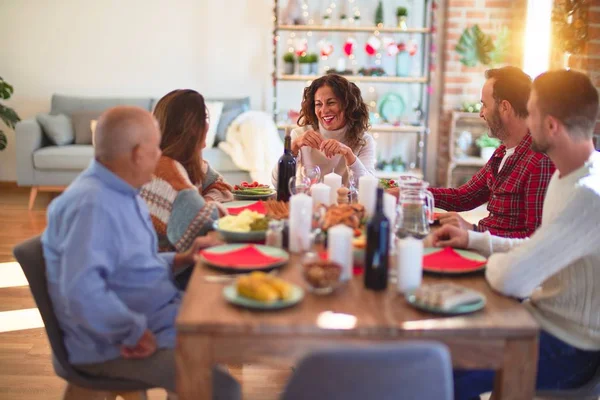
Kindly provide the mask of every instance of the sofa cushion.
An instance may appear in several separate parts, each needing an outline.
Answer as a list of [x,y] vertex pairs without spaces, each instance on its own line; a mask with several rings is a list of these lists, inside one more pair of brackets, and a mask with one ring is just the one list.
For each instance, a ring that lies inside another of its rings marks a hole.
[[63,114],[56,115],[42,114],[38,114],[36,117],[37,122],[40,124],[44,133],[51,142],[59,146],[70,144],[74,142],[74,134],[72,124],[70,118]]
[[98,119],[102,112],[100,111],[77,111],[72,113],[71,118],[73,126],[75,137],[75,144],[83,144],[88,145],[92,144],[92,136],[91,121]]
[[35,169],[44,170],[74,170],[81,171],[87,168],[94,155],[94,148],[90,145],[66,145],[64,146],[50,146],[41,148],[33,153],[33,161]]
[[206,106],[207,110],[210,120],[209,128],[206,137],[206,145],[209,149],[214,146],[216,137],[216,132],[223,108],[224,103],[217,101],[206,101]]
[[68,116],[77,111],[99,111],[101,112],[111,107],[119,105],[126,105],[137,106],[149,111],[151,110],[152,100],[150,97],[145,98],[113,97],[84,97],[60,95],[56,94],[52,96],[50,114],[54,115],[62,113]]
[[209,163],[213,169],[220,173],[235,171],[240,171],[240,169],[233,162],[233,161],[229,155],[219,148],[217,147],[210,148],[206,147],[202,152],[203,159]]
[[216,131],[215,147],[220,142],[226,140],[226,133],[229,126],[237,116],[250,109],[250,99],[248,96],[243,98],[233,98],[207,99],[207,101],[219,101],[224,103],[220,119]]

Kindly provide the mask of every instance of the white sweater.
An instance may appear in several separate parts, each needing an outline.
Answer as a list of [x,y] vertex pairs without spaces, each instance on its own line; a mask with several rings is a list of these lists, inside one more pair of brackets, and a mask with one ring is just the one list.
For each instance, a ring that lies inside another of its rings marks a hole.
[[[343,185],[347,185],[348,179],[348,167],[352,170],[357,181],[354,185],[358,185],[358,178],[364,175],[375,173],[376,149],[376,142],[370,134],[365,133],[363,137],[365,144],[357,150],[353,150],[357,160],[351,165],[347,166],[344,156],[337,155],[329,159],[320,151],[307,146],[301,148],[297,160],[297,172],[299,173],[302,166],[310,166],[319,165],[321,172],[321,178],[332,171],[341,176]],[[346,127],[333,131],[329,131],[320,126],[319,131],[325,139],[334,139],[344,144],[348,144],[345,139]],[[311,127],[305,127],[292,130],[291,135],[292,141],[299,137],[302,137],[307,130],[312,129]],[[272,180],[275,187],[277,187],[278,171],[278,165],[275,165],[272,175]]]
[[527,299],[525,303],[542,328],[572,346],[587,350],[600,350],[600,153],[594,152],[584,166],[566,176],[559,178],[559,171],[555,172],[549,184],[543,208],[542,225],[529,239],[509,239],[493,236],[487,232],[482,233],[469,231],[469,247],[487,255],[494,253],[488,260],[486,278],[493,288],[506,295]]

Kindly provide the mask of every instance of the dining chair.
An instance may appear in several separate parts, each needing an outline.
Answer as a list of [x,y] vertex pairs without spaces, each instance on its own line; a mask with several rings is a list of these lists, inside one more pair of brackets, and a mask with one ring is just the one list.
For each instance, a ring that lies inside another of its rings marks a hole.
[[135,381],[94,377],[81,372],[74,368],[68,361],[67,353],[63,340],[63,335],[53,309],[47,288],[46,270],[40,235],[36,236],[16,246],[13,251],[15,257],[21,266],[28,281],[30,289],[43,320],[52,351],[52,362],[56,374],[67,381],[68,385],[63,400],[103,398],[107,400],[114,399],[119,396],[126,400],[139,400],[146,399],[146,390],[152,388],[147,384]]
[[350,400],[381,400],[424,399],[453,400],[453,380],[451,359],[448,349],[441,343],[425,341],[410,341],[391,345],[387,344],[375,347],[353,347],[323,350],[310,354],[299,363],[282,396],[282,400],[333,400],[337,399]]
[[566,400],[570,399],[585,400],[591,399],[595,400],[600,398],[600,366],[599,366],[593,378],[587,383],[581,387],[576,389],[548,391],[539,391],[536,393],[535,400]]

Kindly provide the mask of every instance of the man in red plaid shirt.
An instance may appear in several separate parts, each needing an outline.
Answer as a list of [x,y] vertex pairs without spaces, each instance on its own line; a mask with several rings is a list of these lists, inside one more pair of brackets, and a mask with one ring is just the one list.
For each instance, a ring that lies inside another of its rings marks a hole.
[[[498,138],[502,143],[485,166],[474,175],[470,181],[458,188],[432,188],[436,206],[450,212],[439,215],[439,220],[442,225],[449,224],[465,229],[480,231],[489,231],[492,235],[514,238],[529,237],[541,223],[543,202],[550,179],[555,169],[554,165],[546,155],[534,152],[531,148],[531,136],[526,124],[527,113],[527,104],[531,89],[531,78],[517,67],[504,67],[486,71],[486,81],[482,90],[480,115],[488,124],[490,136]],[[457,212],[471,210],[487,202],[489,215],[480,221],[478,225],[473,225],[464,220]]]

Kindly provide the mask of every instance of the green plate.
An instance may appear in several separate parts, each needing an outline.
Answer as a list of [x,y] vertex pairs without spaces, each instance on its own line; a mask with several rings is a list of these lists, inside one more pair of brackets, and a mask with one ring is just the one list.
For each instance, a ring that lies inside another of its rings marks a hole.
[[232,243],[251,243],[264,242],[266,235],[266,230],[262,231],[238,232],[234,231],[230,231],[219,229],[218,220],[213,222],[213,229],[218,232],[223,238],[225,242]]
[[258,195],[244,194],[239,192],[233,191],[232,192],[234,199],[239,200],[256,200],[254,201],[263,200],[267,200],[271,198],[276,195],[276,190],[271,190],[273,191],[269,194],[263,195]]
[[258,310],[277,310],[293,306],[298,303],[304,298],[304,290],[297,285],[291,284],[292,288],[291,298],[286,300],[280,300],[270,303],[266,303],[240,296],[237,292],[235,284],[224,287],[223,294],[226,300],[230,303],[241,307]]
[[478,311],[484,308],[486,303],[485,297],[481,294],[481,299],[477,301],[460,305],[450,309],[444,309],[419,302],[416,300],[416,296],[412,293],[408,293],[405,297],[408,303],[420,310],[429,312],[437,314],[450,315],[457,315],[471,313]]
[[[423,272],[436,274],[439,275],[452,275],[452,276],[468,274],[479,272],[485,270],[486,264],[482,265],[476,268],[472,268],[457,270],[458,269],[449,270],[445,269],[441,270],[435,269],[428,267],[424,263],[423,268]],[[482,262],[487,260],[485,257],[477,253],[471,251],[458,249],[453,249],[463,257],[470,260]],[[432,254],[444,250],[441,248],[423,248],[423,254],[426,255]]]
[[[226,272],[243,273],[254,271],[269,271],[287,264],[289,260],[289,254],[284,250],[275,247],[260,245],[253,245],[262,253],[273,257],[277,257],[282,259],[281,261],[275,262],[266,266],[250,266],[238,267],[231,265],[227,265],[217,264],[209,261],[201,254],[200,259],[203,263],[211,268]],[[229,244],[225,245],[217,246],[207,249],[213,253],[225,253],[237,250],[247,245],[245,244]]]

